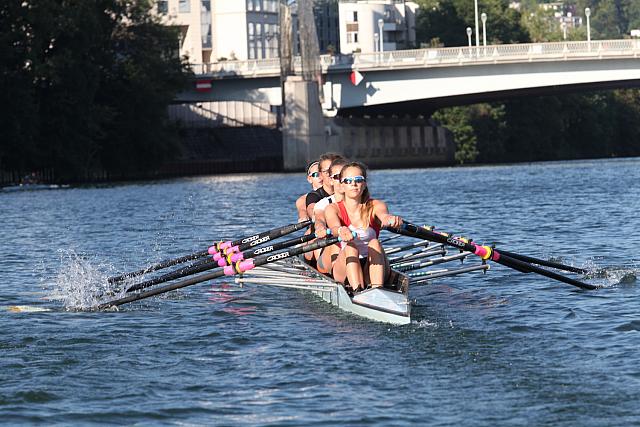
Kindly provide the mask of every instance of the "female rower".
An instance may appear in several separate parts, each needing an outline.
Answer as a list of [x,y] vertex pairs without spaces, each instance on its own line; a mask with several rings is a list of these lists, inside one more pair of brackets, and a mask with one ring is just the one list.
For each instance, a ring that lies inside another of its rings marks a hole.
[[[344,166],[350,162],[343,158],[337,158],[331,164],[329,168],[329,178],[333,186],[333,195],[324,198],[317,202],[314,207],[315,227],[316,235],[321,238],[326,236],[326,221],[324,211],[330,204],[342,201],[343,195],[339,177],[341,171]],[[333,245],[313,252],[317,261],[317,270],[325,274],[330,273],[332,260],[334,260],[339,250],[339,246]]]
[[[306,206],[307,217],[314,221],[314,208],[316,203],[320,201],[320,200],[333,194],[333,187],[329,178],[329,170],[332,163],[335,159],[343,157],[334,153],[325,153],[319,157],[319,168],[322,178],[322,186],[316,190],[307,194],[305,202]],[[305,259],[313,264],[316,260],[315,256],[315,252],[308,252],[304,254]]]
[[[383,286],[390,270],[388,261],[378,237],[382,226],[398,227],[403,223],[400,217],[389,214],[387,206],[382,200],[371,199],[366,181],[367,177],[366,167],[357,161],[344,166],[339,176],[343,195],[343,201],[328,206],[325,210],[325,216],[328,226],[331,230],[333,235],[338,235],[342,238],[341,249],[332,268],[332,273],[335,280],[351,287],[354,292],[364,289],[366,284],[374,288]],[[358,234],[355,239],[352,232]]]
[[322,186],[316,190],[307,194],[306,201],[307,217],[313,219],[313,211],[315,204],[324,198],[333,194],[333,186],[329,176],[329,172],[332,162],[338,158],[342,158],[341,155],[334,153],[325,153],[320,156],[319,161],[319,170],[322,177]]
[[[319,162],[314,160],[307,168],[307,180],[312,187],[312,191],[314,191],[321,187],[322,187],[322,176],[319,169]],[[308,218],[306,207],[306,202],[307,192],[299,197],[296,201],[296,207],[298,214],[298,222],[302,222],[307,220]]]

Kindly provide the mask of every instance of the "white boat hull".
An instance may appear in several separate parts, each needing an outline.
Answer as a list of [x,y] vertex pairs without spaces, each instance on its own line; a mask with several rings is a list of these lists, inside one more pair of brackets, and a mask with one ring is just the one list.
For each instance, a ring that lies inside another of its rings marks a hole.
[[321,274],[299,259],[295,258],[279,262],[274,266],[259,267],[244,274],[237,282],[242,283],[270,284],[278,286],[275,282],[281,282],[283,287],[290,287],[307,290],[342,310],[367,319],[391,324],[402,325],[408,324],[411,320],[410,315],[411,307],[408,295],[409,281],[407,277],[397,272],[392,273],[393,283],[383,288],[369,289],[350,297],[342,285]]

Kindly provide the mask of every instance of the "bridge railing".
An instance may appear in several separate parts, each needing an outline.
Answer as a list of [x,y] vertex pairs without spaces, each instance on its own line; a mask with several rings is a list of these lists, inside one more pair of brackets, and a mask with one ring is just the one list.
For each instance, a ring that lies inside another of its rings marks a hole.
[[[457,65],[470,65],[476,63],[502,63],[613,58],[640,58],[640,40],[632,39],[584,41],[495,45],[483,47],[458,47],[406,50],[366,53],[357,53],[349,55],[321,55],[320,60],[323,73],[356,69],[376,69],[433,67]],[[280,69],[279,58],[242,61],[225,61],[203,64],[196,64],[192,66],[194,73],[219,78],[270,77],[279,75]],[[298,73],[301,69],[300,56],[293,59],[293,67]]]

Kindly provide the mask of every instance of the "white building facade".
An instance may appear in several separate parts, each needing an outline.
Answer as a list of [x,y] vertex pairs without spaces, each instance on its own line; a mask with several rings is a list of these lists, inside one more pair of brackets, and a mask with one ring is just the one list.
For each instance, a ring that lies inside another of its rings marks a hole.
[[242,60],[278,57],[279,18],[278,13],[279,0],[156,0],[155,11],[166,25],[175,26],[181,31],[180,54],[188,56],[190,62],[195,64],[215,62],[221,59],[233,59]]
[[211,26],[205,24],[211,20],[211,0],[156,0],[155,8],[154,12],[158,14],[165,25],[173,26],[178,28],[180,32],[180,56],[189,56],[189,61],[193,63],[201,63],[210,56],[211,35],[210,30]]
[[416,43],[415,24],[415,17],[418,7],[417,3],[403,0],[340,0],[339,7],[340,50],[344,55],[356,52],[372,52],[404,49],[413,47]]

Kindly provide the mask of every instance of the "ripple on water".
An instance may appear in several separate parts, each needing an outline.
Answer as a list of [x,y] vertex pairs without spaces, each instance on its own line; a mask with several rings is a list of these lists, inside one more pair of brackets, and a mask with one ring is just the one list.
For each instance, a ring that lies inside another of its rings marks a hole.
[[[35,389],[33,390],[26,390],[20,391],[9,397],[6,397],[4,403],[9,405],[13,404],[30,403],[34,403],[39,404],[56,401],[62,398],[54,393],[48,391]],[[2,403],[0,400],[0,406]]]
[[614,328],[615,331],[623,332],[627,332],[640,331],[640,320],[633,320],[620,325],[619,325]]

